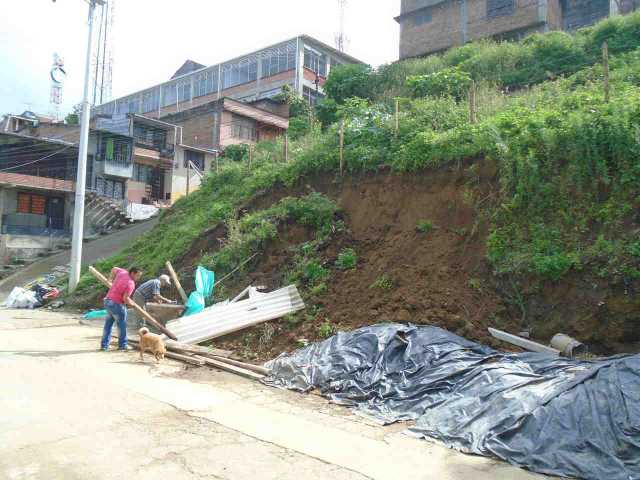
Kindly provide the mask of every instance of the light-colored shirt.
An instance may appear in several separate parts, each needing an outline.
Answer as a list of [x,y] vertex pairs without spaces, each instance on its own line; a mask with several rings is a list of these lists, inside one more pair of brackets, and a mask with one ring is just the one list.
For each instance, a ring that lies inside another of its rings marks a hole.
[[144,298],[145,302],[149,302],[153,300],[156,295],[160,295],[161,289],[161,283],[159,279],[153,279],[144,283],[138,287],[137,292],[139,294]]
[[135,283],[128,271],[120,268],[116,268],[116,275],[111,288],[108,293],[106,298],[109,299],[118,304],[125,304],[124,298],[125,294],[131,296],[135,289]]

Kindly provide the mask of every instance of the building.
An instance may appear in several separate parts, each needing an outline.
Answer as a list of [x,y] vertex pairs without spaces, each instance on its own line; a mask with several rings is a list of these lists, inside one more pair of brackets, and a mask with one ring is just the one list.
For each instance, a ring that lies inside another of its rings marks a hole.
[[[76,143],[60,140],[45,140],[2,129],[0,133],[0,257],[5,263],[10,256],[25,257],[32,257],[45,250],[54,248],[69,240],[72,214],[78,151]],[[24,120],[16,116],[8,120],[13,130],[19,125],[25,128]]]
[[401,0],[401,14],[395,19],[400,25],[400,59],[423,56],[439,52],[481,38],[510,39],[519,39],[533,32],[543,32],[553,30],[573,30],[590,25],[613,14],[624,14],[640,8],[640,0]]
[[323,96],[322,87],[332,67],[337,65],[362,62],[307,35],[303,35],[222,63],[204,68],[190,59],[166,82],[106,103],[97,107],[96,113],[102,115],[133,113],[159,119],[166,115],[178,113],[225,97],[247,103],[275,97],[280,93],[284,85],[288,85],[313,103]]

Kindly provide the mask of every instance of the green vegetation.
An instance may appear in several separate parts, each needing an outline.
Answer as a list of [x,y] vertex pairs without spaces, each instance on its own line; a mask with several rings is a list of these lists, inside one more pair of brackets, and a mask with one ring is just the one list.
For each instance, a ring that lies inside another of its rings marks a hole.
[[[312,112],[302,108],[298,99],[283,91],[300,127],[292,137],[288,164],[283,162],[283,141],[262,142],[255,147],[251,168],[235,153],[222,160],[219,173],[209,172],[199,191],[179,200],[172,209],[164,213],[158,226],[120,254],[97,265],[104,272],[114,265],[139,264],[149,276],[161,271],[165,261],[180,259],[204,232],[226,223],[230,237],[221,250],[204,254],[202,262],[223,276],[276,236],[281,222],[293,221],[316,230],[318,239],[300,248],[287,278],[316,293],[324,290],[331,271],[318,252],[320,242],[340,228],[334,203],[317,193],[300,199],[285,199],[271,207],[237,218],[238,209],[255,197],[277,185],[289,186],[316,173],[339,171],[339,119],[345,121],[344,166],[346,173],[378,171],[382,165],[396,172],[423,171],[445,165],[460,165],[482,159],[496,165],[500,189],[484,204],[471,195],[468,200],[489,225],[487,256],[497,274],[528,274],[555,281],[570,272],[591,268],[602,276],[615,275],[630,278],[640,277],[640,248],[637,217],[640,201],[640,13],[612,18],[572,35],[556,32],[531,36],[518,43],[475,42],[429,58],[400,62],[373,70],[363,65],[333,69],[325,87],[330,96]],[[602,84],[601,45],[606,39],[610,53],[610,101],[605,103]],[[477,123],[469,123],[468,102],[462,101],[470,78],[477,82]],[[355,252],[342,251],[335,266],[352,269],[358,261]],[[395,98],[400,97],[400,112],[396,133]],[[94,283],[84,276],[81,286],[86,291]]]
[[350,270],[355,268],[357,263],[357,255],[354,249],[350,248],[344,248],[339,254],[336,261],[336,265],[339,269],[344,270]]
[[426,234],[431,232],[434,228],[434,227],[433,223],[429,220],[421,220],[417,222],[416,229],[420,232]]
[[384,274],[377,278],[375,282],[370,285],[370,288],[384,290],[389,290],[393,289],[395,285],[392,279],[388,275]]
[[328,338],[332,336],[335,332],[335,328],[334,327],[329,321],[326,321],[320,325],[318,329],[318,335],[322,338]]

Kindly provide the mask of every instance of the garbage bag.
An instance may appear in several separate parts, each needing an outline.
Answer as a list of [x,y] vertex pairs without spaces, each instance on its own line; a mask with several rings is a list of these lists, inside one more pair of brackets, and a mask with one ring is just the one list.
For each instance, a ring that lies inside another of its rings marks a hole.
[[204,297],[200,292],[194,291],[190,295],[185,306],[186,307],[183,316],[190,316],[202,312],[205,308],[205,301]]
[[196,291],[202,295],[205,300],[211,297],[213,293],[215,280],[215,276],[214,272],[208,270],[201,266],[198,266],[196,271],[195,278],[195,283]]
[[201,266],[198,266],[195,275],[195,281],[196,291],[191,293],[187,302],[185,311],[183,316],[190,316],[202,312],[205,308],[206,304],[206,300],[212,296],[215,282],[215,276],[214,272],[208,270]]
[[35,292],[19,287],[14,287],[4,304],[7,308],[26,309],[33,309],[41,306],[41,303],[39,302]]
[[323,342],[311,345],[289,355],[283,355],[267,364],[273,373],[263,381],[268,385],[300,391],[308,391],[317,388],[334,402],[353,407],[361,413],[387,423],[403,420],[415,420],[407,434],[438,439],[448,446],[466,452],[496,457],[540,473],[597,480],[640,479],[640,355],[618,356],[595,361],[584,361],[555,357],[539,353],[503,353],[467,340],[437,327],[419,327],[395,324],[383,324],[339,334]]
[[41,306],[48,302],[57,298],[59,294],[59,290],[57,288],[42,284],[35,284],[31,289],[35,294],[38,301]]
[[94,310],[88,312],[84,314],[83,318],[87,320],[97,319],[99,318],[103,318],[107,316],[107,310]]

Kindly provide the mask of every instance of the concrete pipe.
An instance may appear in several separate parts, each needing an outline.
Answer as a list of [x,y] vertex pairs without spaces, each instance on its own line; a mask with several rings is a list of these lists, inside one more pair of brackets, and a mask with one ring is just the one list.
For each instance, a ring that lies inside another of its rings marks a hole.
[[557,333],[552,339],[550,343],[551,347],[555,348],[561,352],[564,357],[573,358],[574,356],[586,353],[586,346],[580,342],[573,338],[567,335],[562,333]]

